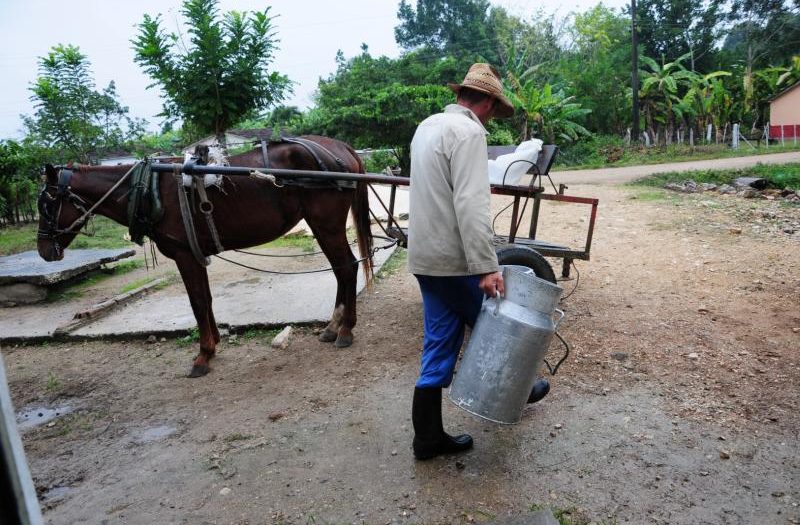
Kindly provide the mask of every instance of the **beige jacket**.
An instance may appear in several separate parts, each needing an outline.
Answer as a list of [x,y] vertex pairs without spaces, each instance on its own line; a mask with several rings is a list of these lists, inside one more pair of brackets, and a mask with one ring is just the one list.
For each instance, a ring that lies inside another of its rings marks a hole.
[[490,198],[486,130],[472,111],[458,104],[450,104],[442,113],[430,116],[418,126],[411,144],[411,174],[409,220],[408,266],[411,273],[434,276],[476,275],[494,272],[499,269],[496,255],[492,243],[492,233],[489,215]]

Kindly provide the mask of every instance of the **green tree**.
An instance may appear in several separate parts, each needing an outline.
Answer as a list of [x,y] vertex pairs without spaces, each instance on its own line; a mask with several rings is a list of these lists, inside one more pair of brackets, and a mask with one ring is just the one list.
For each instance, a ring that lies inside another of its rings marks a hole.
[[520,58],[524,58],[525,66],[530,67],[537,64],[550,64],[551,68],[542,68],[536,72],[536,79],[542,83],[552,80],[555,73],[553,65],[557,64],[564,52],[559,43],[566,35],[562,26],[556,26],[555,14],[548,14],[541,9],[531,14],[531,21],[525,21],[518,17],[508,13],[503,7],[492,7],[489,14],[489,23],[492,28],[498,59],[497,68],[517,67],[513,63],[518,62]]
[[11,140],[0,141],[0,223],[13,224],[33,220],[35,216],[34,206],[37,193],[40,168],[43,162],[44,152],[41,148],[29,143],[21,143]]
[[630,42],[630,21],[611,9],[599,5],[591,9],[574,15],[570,36],[573,43],[570,50],[563,55],[556,68],[564,83],[571,88],[581,106],[593,110],[585,119],[586,127],[594,132],[622,136],[630,122],[631,107],[630,72],[631,47]]
[[640,49],[642,54],[670,63],[681,56],[687,55],[690,70],[708,70],[713,62],[719,22],[722,18],[722,0],[639,0],[637,10],[637,23],[641,45]]
[[96,92],[88,58],[74,45],[57,45],[39,61],[39,75],[30,88],[35,111],[33,115],[22,117],[29,139],[36,144],[50,148],[57,159],[87,162],[93,157],[118,148],[126,141],[142,134],[144,121],[128,119],[128,109],[119,103],[113,81],[101,92]]
[[405,51],[422,47],[426,47],[445,55],[472,60],[479,57],[493,64],[497,61],[495,39],[489,19],[489,11],[490,5],[488,0],[417,0],[416,9],[406,0],[401,0],[397,15],[400,23],[395,29],[395,40]]
[[409,163],[408,146],[418,123],[429,115],[441,111],[446,104],[454,101],[454,95],[444,85],[443,76],[450,82],[457,78],[453,59],[440,59],[431,63],[425,50],[409,53],[398,59],[370,56],[367,47],[363,45],[361,54],[347,60],[340,52],[337,56],[338,70],[327,79],[320,81],[316,98],[316,107],[307,114],[298,131],[331,135],[346,141],[358,148],[394,148],[402,169],[407,171]]
[[215,134],[220,144],[225,145],[225,130],[235,123],[282,100],[292,86],[287,77],[269,69],[277,45],[268,7],[264,12],[247,12],[229,11],[220,17],[216,0],[185,0],[182,9],[188,28],[188,42],[176,33],[165,34],[159,15],[154,18],[146,14],[139,26],[139,34],[133,41],[136,61],[163,91],[165,98],[162,115],[171,120],[182,119],[185,127],[195,136],[210,133]]
[[728,31],[722,48],[726,55],[725,60],[730,63],[737,62],[745,63],[751,75],[756,70],[770,66],[776,66],[790,61],[792,55],[797,54],[798,42],[800,38],[800,3],[789,0],[741,0],[732,3],[726,19],[733,25]]

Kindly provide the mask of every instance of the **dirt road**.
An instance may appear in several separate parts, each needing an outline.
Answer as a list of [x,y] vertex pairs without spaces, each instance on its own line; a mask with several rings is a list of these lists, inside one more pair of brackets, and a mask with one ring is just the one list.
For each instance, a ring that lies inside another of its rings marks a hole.
[[616,184],[629,182],[653,174],[677,171],[680,172],[694,170],[723,169],[739,169],[762,164],[780,164],[796,162],[800,162],[800,152],[787,152],[781,153],[719,159],[713,159],[671,163],[588,170],[571,170],[552,172],[554,182],[568,184]]
[[[553,380],[553,391],[544,401],[527,409],[521,424],[505,427],[483,422],[445,403],[446,427],[473,434],[477,446],[469,454],[416,463],[411,454],[410,404],[421,339],[421,303],[414,279],[402,269],[361,296],[355,346],[341,351],[317,341],[312,329],[301,330],[286,350],[272,349],[257,332],[225,341],[208,377],[194,380],[184,378],[195,350],[172,340],[147,345],[144,341],[75,343],[3,349],[17,407],[59,406],[74,412],[24,432],[23,438],[48,523],[166,524],[359,523],[470,523],[526,514],[539,505],[556,509],[577,523],[732,524],[800,524],[800,417],[797,410],[800,387],[800,237],[782,226],[783,220],[800,221],[800,209],[768,202],[707,195],[678,195],[608,186],[572,186],[569,192],[601,199],[592,261],[578,264],[580,279],[565,282],[563,335],[573,346],[572,356]],[[544,209],[539,231],[549,240],[577,243],[587,218],[566,204]]]

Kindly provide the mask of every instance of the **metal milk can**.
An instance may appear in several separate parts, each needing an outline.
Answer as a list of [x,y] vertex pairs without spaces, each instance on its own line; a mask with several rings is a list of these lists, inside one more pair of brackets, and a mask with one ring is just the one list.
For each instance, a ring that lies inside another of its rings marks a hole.
[[[510,424],[518,422],[541,367],[556,328],[565,314],[556,308],[562,292],[562,287],[537,277],[531,269],[523,266],[505,265],[503,269],[505,297],[485,298],[460,365],[449,392],[449,399],[461,408],[473,414],[497,423]],[[557,322],[552,319],[555,312],[561,314]]]

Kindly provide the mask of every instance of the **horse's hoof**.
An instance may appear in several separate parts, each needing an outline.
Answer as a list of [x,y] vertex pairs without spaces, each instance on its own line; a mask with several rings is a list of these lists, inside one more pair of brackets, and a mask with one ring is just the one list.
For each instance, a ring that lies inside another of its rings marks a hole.
[[319,341],[324,342],[331,342],[338,341],[337,336],[337,332],[326,329],[320,333],[319,337]]
[[353,336],[351,335],[349,336],[340,336],[336,338],[335,345],[338,348],[343,348],[351,346],[353,342]]
[[208,374],[211,368],[207,365],[194,365],[191,370],[187,377],[190,378],[196,378],[204,376]]

